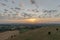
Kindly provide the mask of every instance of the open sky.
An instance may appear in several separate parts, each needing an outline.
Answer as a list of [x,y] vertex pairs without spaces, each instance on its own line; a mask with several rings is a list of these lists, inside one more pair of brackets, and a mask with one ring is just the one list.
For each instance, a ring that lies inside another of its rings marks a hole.
[[0,0],[0,23],[41,23],[39,22],[43,23],[46,22],[44,23],[49,22],[60,22],[60,0]]

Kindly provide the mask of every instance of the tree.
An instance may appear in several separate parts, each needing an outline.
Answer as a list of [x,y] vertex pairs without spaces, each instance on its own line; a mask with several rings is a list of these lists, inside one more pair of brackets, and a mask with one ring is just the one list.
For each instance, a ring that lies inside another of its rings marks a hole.
[[60,29],[56,28],[56,32],[57,31]]
[[48,32],[48,35],[51,35],[51,32]]

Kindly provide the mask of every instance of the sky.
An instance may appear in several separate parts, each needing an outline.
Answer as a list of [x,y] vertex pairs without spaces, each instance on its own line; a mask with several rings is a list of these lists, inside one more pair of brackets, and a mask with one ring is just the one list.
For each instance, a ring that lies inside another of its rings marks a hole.
[[[29,22],[33,23],[31,22],[35,23],[39,23],[42,22],[40,23],[47,22],[53,22],[51,21],[56,22],[60,22],[60,0],[0,0],[0,23],[17,23],[15,22],[20,23],[31,23]],[[31,21],[31,19],[32,19],[32,20]]]

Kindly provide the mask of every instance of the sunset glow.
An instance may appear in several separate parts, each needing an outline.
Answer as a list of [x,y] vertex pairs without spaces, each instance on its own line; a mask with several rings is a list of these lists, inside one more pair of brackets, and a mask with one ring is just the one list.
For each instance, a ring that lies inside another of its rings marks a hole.
[[32,19],[28,19],[29,22],[36,22],[38,20],[33,18]]
[[41,19],[37,18],[32,18],[28,19],[21,19],[17,20],[19,19],[15,20],[17,19],[13,20],[0,20],[0,23],[3,23],[1,22],[6,23],[34,23],[32,24],[37,23],[47,23],[51,22],[49,23],[56,22],[60,22],[60,18],[39,18]]

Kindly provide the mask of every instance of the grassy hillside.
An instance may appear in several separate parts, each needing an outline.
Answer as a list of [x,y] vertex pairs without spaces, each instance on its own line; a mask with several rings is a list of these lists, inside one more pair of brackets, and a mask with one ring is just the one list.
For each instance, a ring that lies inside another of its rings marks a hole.
[[[35,30],[30,30],[26,32],[22,33],[18,36],[17,37],[8,39],[9,40],[60,40],[60,27],[42,27],[43,28],[33,29]],[[58,28],[58,30],[56,29]],[[49,33],[50,31],[50,35]]]

